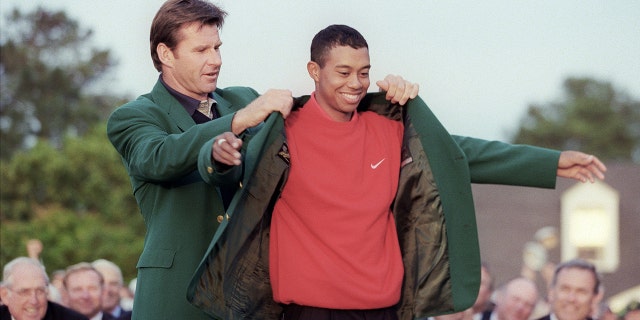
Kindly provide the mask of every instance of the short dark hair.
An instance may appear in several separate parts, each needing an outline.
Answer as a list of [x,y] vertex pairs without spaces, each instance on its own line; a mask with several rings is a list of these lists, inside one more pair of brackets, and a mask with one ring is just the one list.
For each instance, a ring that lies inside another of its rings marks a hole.
[[156,14],[151,25],[150,36],[150,46],[151,56],[156,70],[161,71],[162,64],[156,51],[159,44],[163,43],[173,50],[181,39],[178,38],[178,32],[185,24],[198,23],[201,25],[214,25],[221,29],[227,12],[209,2],[204,0],[167,0],[161,7]]
[[331,25],[326,28],[318,32],[314,37],[312,41],[310,50],[311,56],[311,61],[316,62],[321,67],[323,67],[326,60],[326,54],[333,48],[337,46],[349,46],[355,49],[366,48],[368,49],[368,45],[365,39],[357,30],[345,25]]
[[592,263],[582,259],[574,259],[562,263],[556,266],[554,274],[552,279],[551,286],[555,286],[557,282],[558,275],[562,270],[567,269],[578,269],[585,270],[591,272],[593,276],[595,281],[595,285],[593,291],[596,295],[599,292],[600,284],[601,283],[600,276],[596,270],[596,267]]

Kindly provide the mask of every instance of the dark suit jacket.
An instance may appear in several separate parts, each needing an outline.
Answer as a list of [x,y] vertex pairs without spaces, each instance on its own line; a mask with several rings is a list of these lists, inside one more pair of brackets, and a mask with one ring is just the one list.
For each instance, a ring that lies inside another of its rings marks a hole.
[[101,320],[117,320],[121,318],[117,318],[110,314],[111,313],[106,312],[102,312],[103,315],[102,316]]
[[[550,319],[550,314],[547,315],[542,317],[536,320],[550,320],[551,318]],[[584,319],[586,320],[592,320],[592,318],[588,317],[586,318]]]
[[131,320],[132,316],[132,311],[127,311],[123,310],[118,318],[115,319],[120,320]]
[[[81,314],[75,311],[50,301],[49,301],[47,305],[47,311],[43,319],[44,320],[88,320],[88,318]],[[9,311],[7,306],[3,305],[0,308],[0,320],[11,320],[11,315]]]
[[214,95],[220,117],[209,122],[197,125],[181,104],[158,81],[151,92],[116,109],[108,119],[107,134],[112,144],[120,154],[130,177],[132,188],[146,226],[144,249],[137,264],[138,278],[132,319],[210,319],[204,313],[187,302],[186,290],[190,280],[219,224],[218,216],[224,216],[224,208],[217,186],[204,183],[196,168],[198,153],[205,142],[226,131],[231,131],[231,124],[234,113],[258,97],[258,93],[249,88],[239,87],[215,90]]

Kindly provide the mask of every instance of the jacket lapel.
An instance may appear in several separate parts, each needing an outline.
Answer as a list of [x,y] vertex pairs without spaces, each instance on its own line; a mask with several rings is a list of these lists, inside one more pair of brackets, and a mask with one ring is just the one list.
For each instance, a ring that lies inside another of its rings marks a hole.
[[238,110],[232,108],[232,103],[228,101],[223,98],[217,92],[213,92],[213,97],[216,102],[216,108],[220,116],[224,116],[231,113],[235,112]]
[[181,131],[185,131],[189,128],[195,125],[194,121],[184,108],[168,91],[160,81],[158,80],[151,93],[152,99],[156,104],[164,109],[169,117],[173,119]]

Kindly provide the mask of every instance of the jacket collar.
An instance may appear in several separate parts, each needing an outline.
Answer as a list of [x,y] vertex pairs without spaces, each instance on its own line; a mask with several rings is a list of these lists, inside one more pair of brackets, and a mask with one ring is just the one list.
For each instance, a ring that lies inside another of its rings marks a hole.
[[[192,118],[181,104],[167,89],[159,79],[150,93],[151,98],[160,108],[164,109],[169,116],[174,119],[176,124],[181,130],[185,131],[189,128],[195,125],[195,123]],[[232,104],[221,96],[222,89],[218,89],[213,93],[213,97],[217,104],[217,108],[221,116],[223,116],[235,112]]]

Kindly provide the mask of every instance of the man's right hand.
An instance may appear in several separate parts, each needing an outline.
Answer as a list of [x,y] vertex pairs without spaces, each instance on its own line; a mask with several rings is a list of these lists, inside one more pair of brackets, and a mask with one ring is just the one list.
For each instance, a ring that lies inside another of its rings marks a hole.
[[223,164],[232,166],[241,164],[241,154],[239,150],[242,146],[243,142],[240,138],[238,138],[231,132],[225,132],[215,137],[214,142],[212,146],[212,157],[215,161]]
[[234,134],[239,134],[248,128],[256,126],[263,121],[273,112],[280,112],[285,119],[289,114],[293,105],[293,98],[290,90],[284,90],[270,89],[245,107],[238,111],[236,113],[233,119],[231,129]]

